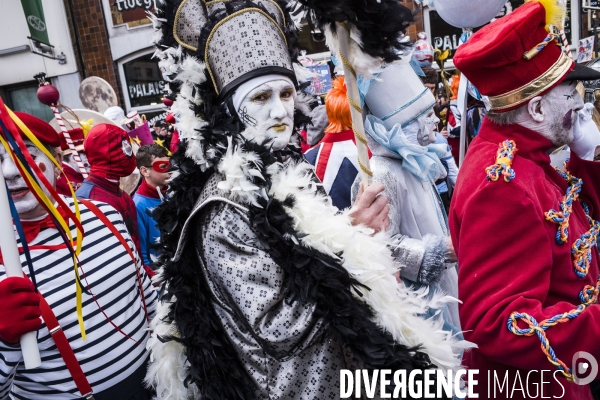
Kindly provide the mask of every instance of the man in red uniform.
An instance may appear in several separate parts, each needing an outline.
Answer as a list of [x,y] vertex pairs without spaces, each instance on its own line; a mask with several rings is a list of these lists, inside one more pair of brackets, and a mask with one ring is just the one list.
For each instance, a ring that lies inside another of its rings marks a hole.
[[[600,308],[597,303],[600,263],[595,243],[600,224],[600,163],[592,159],[600,154],[600,141],[592,132],[575,129],[577,112],[584,105],[575,88],[578,80],[599,79],[594,72],[573,62],[558,45],[561,41],[546,30],[546,24],[555,23],[540,2],[530,1],[511,14],[494,22],[478,31],[455,54],[454,63],[488,100],[490,109],[461,169],[450,213],[451,234],[459,262],[459,296],[463,303],[459,314],[466,338],[480,347],[465,355],[464,363],[470,368],[479,370],[477,390],[479,398],[498,399],[562,398],[572,400],[593,398],[590,388],[581,378],[577,352],[583,351],[600,361]],[[571,158],[564,171],[557,172],[550,164],[549,149],[567,144],[571,146]],[[589,159],[580,158],[591,152]]]

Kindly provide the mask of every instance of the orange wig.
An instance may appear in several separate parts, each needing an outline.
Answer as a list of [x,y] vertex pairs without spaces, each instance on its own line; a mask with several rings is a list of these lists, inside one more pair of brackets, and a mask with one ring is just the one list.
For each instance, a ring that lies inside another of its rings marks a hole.
[[325,129],[325,133],[339,133],[348,130],[352,128],[352,121],[349,101],[347,97],[347,90],[343,75],[333,80],[332,84],[333,88],[327,93],[325,101],[326,112],[329,120],[329,124]]
[[460,74],[457,74],[453,75],[452,80],[450,87],[452,94],[450,101],[451,100],[457,100],[458,98],[458,94],[460,82]]

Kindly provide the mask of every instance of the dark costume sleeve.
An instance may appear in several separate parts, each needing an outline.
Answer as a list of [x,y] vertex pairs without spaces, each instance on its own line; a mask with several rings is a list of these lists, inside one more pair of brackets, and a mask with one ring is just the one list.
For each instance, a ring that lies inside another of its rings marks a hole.
[[301,351],[318,339],[323,330],[321,320],[313,317],[315,305],[296,302],[287,303],[282,295],[283,270],[271,258],[259,242],[241,213],[232,206],[222,204],[213,206],[205,213],[200,225],[201,246],[197,245],[206,268],[207,277],[215,295],[225,309],[242,320],[246,328],[266,352],[275,357],[288,356]]
[[[548,307],[543,304],[550,294],[550,284],[553,279],[553,252],[557,246],[554,238],[545,227],[548,223],[524,188],[511,183],[493,182],[476,193],[464,206],[465,212],[462,220],[458,220],[453,212],[452,234],[460,265],[459,276],[459,298],[464,302],[460,308],[460,316],[466,339],[475,342],[479,347],[478,352],[493,361],[520,369],[533,370],[554,369],[540,348],[540,341],[537,336],[517,336],[507,328],[508,317],[514,312],[529,314],[539,322],[576,309],[577,293],[580,283],[570,284],[578,289],[571,294],[572,302],[560,301]],[[564,323],[559,323],[546,331],[548,341],[558,358],[570,364],[575,351],[585,351],[600,359],[600,343],[597,339],[600,329],[600,306],[593,304],[578,316]],[[518,321],[520,329],[528,328],[524,321]],[[571,265],[561,265],[556,268],[571,268]]]

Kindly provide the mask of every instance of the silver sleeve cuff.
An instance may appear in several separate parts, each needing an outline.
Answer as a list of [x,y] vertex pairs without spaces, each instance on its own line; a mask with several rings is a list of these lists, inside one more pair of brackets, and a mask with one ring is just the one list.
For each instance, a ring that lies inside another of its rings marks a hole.
[[398,234],[392,238],[392,253],[401,270],[401,276],[412,281],[417,282],[421,265],[425,255],[426,249],[422,241]]

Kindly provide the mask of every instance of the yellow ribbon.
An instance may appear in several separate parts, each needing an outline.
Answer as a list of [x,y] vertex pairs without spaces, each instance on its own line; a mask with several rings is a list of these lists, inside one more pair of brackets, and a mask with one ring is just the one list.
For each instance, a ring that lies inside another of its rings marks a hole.
[[[74,241],[71,231],[67,223],[48,196],[44,192],[37,179],[30,174],[20,160],[11,149],[8,143],[0,135],[0,141],[15,163],[18,164],[25,175],[23,178],[30,182],[37,196],[42,200],[46,207],[58,222],[61,227],[68,237],[72,245]],[[31,141],[36,147],[46,155],[61,172],[69,184],[71,195],[74,201],[75,215],[78,221],[81,221],[79,205],[72,187],[67,177],[55,158],[35,136],[27,126],[7,107],[8,112],[10,117],[26,136],[27,140]],[[82,290],[79,283],[78,257],[81,252],[82,246],[83,232],[77,227],[76,245],[73,258],[74,270],[76,278],[76,300],[77,318],[82,336],[82,340],[86,340],[86,335],[82,310]]]

